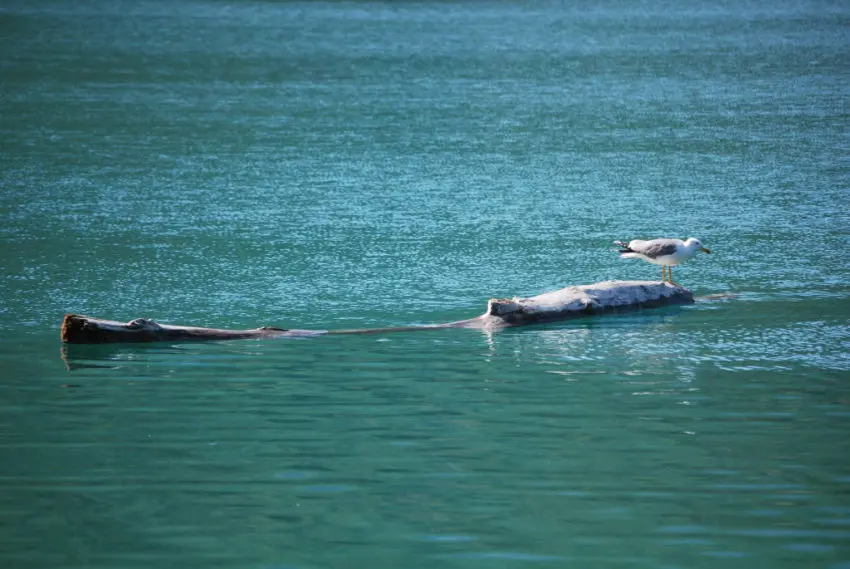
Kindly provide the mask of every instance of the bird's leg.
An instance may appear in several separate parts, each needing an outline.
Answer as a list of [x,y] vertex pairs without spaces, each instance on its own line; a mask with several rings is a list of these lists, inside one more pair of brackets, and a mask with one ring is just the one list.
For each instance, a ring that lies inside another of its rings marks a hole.
[[668,282],[673,285],[681,287],[682,285],[672,280],[672,267],[668,267]]
[[664,283],[665,281],[665,276],[666,266],[662,265],[662,281],[660,282]]

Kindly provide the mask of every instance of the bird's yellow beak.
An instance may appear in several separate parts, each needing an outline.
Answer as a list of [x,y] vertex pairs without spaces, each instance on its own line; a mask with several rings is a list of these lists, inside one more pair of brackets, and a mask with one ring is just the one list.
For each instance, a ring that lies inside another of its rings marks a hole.
[[710,250],[704,247],[701,247],[700,250],[705,253],[708,254],[710,254]]

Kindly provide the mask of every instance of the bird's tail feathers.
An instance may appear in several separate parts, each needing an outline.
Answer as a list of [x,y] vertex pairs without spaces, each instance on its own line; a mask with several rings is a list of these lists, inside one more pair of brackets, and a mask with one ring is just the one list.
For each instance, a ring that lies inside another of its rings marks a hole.
[[627,243],[622,241],[614,241],[614,244],[619,246],[623,248],[617,252],[621,253],[630,253],[635,252],[631,249],[630,249]]

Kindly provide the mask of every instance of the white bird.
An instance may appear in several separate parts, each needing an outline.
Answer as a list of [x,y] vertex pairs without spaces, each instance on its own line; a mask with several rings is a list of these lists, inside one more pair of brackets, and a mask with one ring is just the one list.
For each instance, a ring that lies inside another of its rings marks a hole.
[[649,240],[633,240],[627,243],[620,241],[613,242],[623,248],[619,250],[622,258],[635,258],[644,260],[650,263],[662,266],[662,282],[665,282],[665,268],[668,283],[679,285],[672,280],[671,267],[679,264],[691,258],[698,252],[710,253],[709,249],[705,248],[698,239],[690,238],[684,241],[678,239],[661,238]]

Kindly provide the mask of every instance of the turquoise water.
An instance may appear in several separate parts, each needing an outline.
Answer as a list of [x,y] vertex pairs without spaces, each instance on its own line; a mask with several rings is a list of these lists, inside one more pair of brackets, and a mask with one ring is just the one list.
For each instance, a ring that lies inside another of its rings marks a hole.
[[[840,2],[602,2],[586,5],[555,2],[284,3],[11,1],[0,6],[0,339],[0,560],[5,568],[221,567],[258,569],[475,567],[850,567],[850,262],[844,250],[850,237],[850,7]],[[66,311],[120,320],[146,316],[168,323],[235,328],[265,325],[327,329],[436,323],[477,316],[492,296],[528,295],[606,279],[658,279],[656,266],[618,259],[611,240],[658,236],[699,237],[712,251],[674,270],[674,278],[701,296],[727,294],[685,306],[490,333],[460,329],[296,340],[62,348],[58,328]]]

